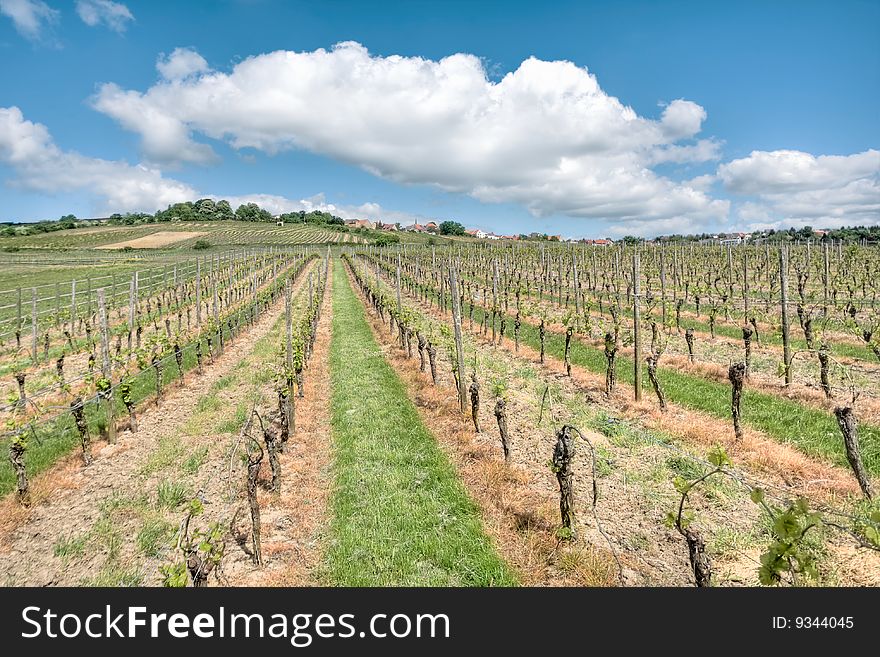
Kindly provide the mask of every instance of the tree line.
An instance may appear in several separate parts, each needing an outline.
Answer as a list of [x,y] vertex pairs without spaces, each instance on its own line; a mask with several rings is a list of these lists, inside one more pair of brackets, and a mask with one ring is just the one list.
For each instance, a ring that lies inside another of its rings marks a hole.
[[[112,225],[124,225],[129,226],[142,224],[184,221],[219,221],[270,222],[283,221],[287,223],[305,223],[329,226],[344,226],[344,219],[327,212],[317,211],[298,211],[283,213],[277,216],[255,203],[240,204],[235,211],[227,200],[216,200],[206,198],[195,201],[176,203],[154,213],[135,212],[131,213],[116,213],[107,218],[100,218]],[[7,223],[0,231],[0,236],[5,237],[24,236],[76,228],[87,222],[96,220],[81,220],[71,213],[56,219],[24,224]]]

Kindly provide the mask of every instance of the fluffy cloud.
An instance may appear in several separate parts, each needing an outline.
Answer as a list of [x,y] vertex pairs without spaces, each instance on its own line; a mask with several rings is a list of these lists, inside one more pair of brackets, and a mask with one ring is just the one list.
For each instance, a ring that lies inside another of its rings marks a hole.
[[8,17],[12,20],[17,31],[23,36],[32,40],[39,40],[43,35],[44,29],[57,23],[60,13],[56,10],[51,8],[41,0],[0,0],[0,13]]
[[198,192],[183,183],[163,177],[160,171],[143,166],[132,166],[125,162],[92,158],[58,148],[45,126],[26,120],[19,109],[14,107],[0,108],[0,164],[8,165],[15,173],[15,178],[8,183],[22,188],[50,194],[83,190],[95,196],[101,212],[146,210],[151,211],[174,202],[196,198]]
[[[140,93],[133,91],[125,91],[112,84],[103,86],[102,94],[96,101],[96,107],[103,112],[113,116],[125,129],[141,133],[143,150],[148,159],[157,163],[174,165],[186,162],[205,164],[217,163],[218,159],[211,146],[195,142],[187,125],[163,109],[145,102]],[[207,61],[192,49],[177,48],[169,55],[161,55],[157,61],[157,70],[169,86],[176,87],[186,78],[209,71]]]
[[710,198],[703,191],[658,175],[650,167],[660,162],[692,162],[718,158],[718,144],[710,139],[686,144],[698,134],[707,113],[697,104],[681,99],[669,103],[658,120],[643,117],[603,91],[593,75],[569,62],[529,59],[497,82],[491,81],[480,59],[461,53],[436,61],[415,57],[372,57],[362,45],[346,41],[327,51],[269,53],[244,60],[227,73],[209,71],[203,59],[192,51],[177,51],[158,65],[163,79],[142,93],[104,84],[94,99],[94,106],[141,136],[146,156],[156,162],[210,162],[214,152],[193,139],[193,133],[228,142],[235,148],[251,147],[269,153],[297,147],[362,167],[373,174],[401,183],[432,185],[490,202],[518,202],[537,216],[558,213],[623,221],[684,218],[701,223],[725,219],[729,202]]
[[125,31],[128,22],[134,20],[134,17],[126,5],[110,0],[77,0],[76,5],[77,12],[82,21],[88,25],[93,27],[103,24],[115,31],[120,32]]
[[669,139],[675,140],[692,137],[701,130],[702,123],[707,117],[705,110],[698,104],[682,99],[678,99],[669,104],[664,110],[661,120],[661,127]]
[[160,55],[156,65],[159,72],[164,79],[171,81],[181,80],[192,75],[206,72],[210,69],[206,61],[197,51],[187,48],[176,48],[169,56]]
[[[198,199],[203,194],[184,183],[164,177],[159,170],[143,166],[132,166],[125,162],[98,159],[59,149],[44,125],[26,120],[18,107],[0,107],[0,165],[7,165],[16,175],[8,184],[29,190],[50,194],[84,190],[95,198],[97,211],[103,213],[158,210],[176,202]],[[386,209],[376,203],[365,203],[359,206],[337,205],[327,202],[322,194],[296,201],[279,195],[251,194],[239,196],[211,195],[214,199],[226,198],[234,208],[241,204],[253,202],[275,214],[293,211],[327,211],[344,218],[369,218],[392,222],[411,223],[415,221],[427,222],[427,217]]]
[[98,107],[104,112],[113,116],[125,128],[142,134],[142,149],[148,159],[157,163],[175,165],[185,162],[204,164],[215,163],[218,159],[212,148],[208,145],[195,142],[191,137],[191,132],[187,126],[166,112],[142,102],[140,95],[133,91],[123,91],[113,85],[103,87],[107,94],[99,100]]
[[756,228],[777,227],[793,225],[817,225],[828,227],[850,224],[880,224],[880,151],[870,150],[847,156],[815,156],[799,151],[781,150],[771,152],[755,151],[745,158],[737,159],[718,168],[718,176],[723,182],[726,189],[734,193],[755,196],[759,200],[744,203],[736,212],[741,220]]

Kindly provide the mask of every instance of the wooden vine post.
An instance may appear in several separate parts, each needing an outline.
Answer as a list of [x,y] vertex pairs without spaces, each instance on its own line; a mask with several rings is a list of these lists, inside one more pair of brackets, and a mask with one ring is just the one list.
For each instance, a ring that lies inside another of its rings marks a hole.
[[744,315],[747,321],[750,311],[749,288],[748,248],[743,246],[743,283],[742,290],[744,306]]
[[217,286],[216,273],[213,282],[213,311],[215,324],[215,328],[218,333],[218,352],[222,352],[222,326],[220,325],[219,312],[219,299]]
[[397,311],[399,315],[402,314],[401,286],[401,255],[399,251],[397,254],[396,283],[396,289]]
[[666,278],[665,245],[661,242],[660,251],[660,272],[661,292],[662,314],[662,323],[665,328],[667,322],[667,303]]
[[285,285],[285,311],[286,333],[286,383],[287,389],[286,396],[283,400],[282,409],[285,433],[282,434],[282,447],[291,433],[295,431],[295,423],[293,393],[293,374],[294,370],[293,353],[293,332],[292,309],[292,286],[291,279],[287,278]]
[[496,317],[498,313],[498,264],[497,257],[493,261],[492,299],[492,308],[491,312],[492,328],[492,342],[494,345],[496,338]]
[[635,251],[633,255],[633,329],[634,351],[634,389],[635,401],[641,401],[642,397],[641,342],[640,335],[641,324],[640,303],[640,259],[638,251]]
[[75,334],[76,310],[76,281],[75,279],[71,281],[71,290],[70,313],[70,332],[71,336]]
[[196,323],[198,327],[201,327],[201,261],[198,257],[196,261],[195,288],[196,296]]
[[780,246],[779,255],[780,277],[781,311],[784,367],[785,385],[788,386],[792,383],[791,350],[789,328],[788,301],[788,262],[787,253],[784,246]]
[[108,443],[116,443],[116,431],[111,374],[112,376],[109,347],[109,333],[105,294],[104,288],[99,288],[97,292],[101,339],[102,374],[107,388],[102,395],[102,404],[106,410]]
[[[727,247],[727,300],[732,302],[733,297],[734,279],[732,246],[728,244]],[[730,319],[730,314],[729,306],[725,304],[726,319]]]
[[31,290],[32,303],[31,314],[32,342],[32,351],[33,359],[35,363],[38,361],[38,327],[37,304],[37,291],[35,286]]
[[128,347],[130,352],[132,346],[132,333],[135,329],[136,297],[136,284],[135,275],[133,275],[130,283],[129,290],[128,337]]
[[22,308],[22,290],[20,286],[17,290],[17,313],[16,336],[18,341],[16,346],[20,349],[20,336],[23,325]]
[[823,297],[824,301],[823,310],[823,316],[827,317],[828,313],[829,292],[830,274],[830,266],[828,242],[823,242]]
[[464,376],[465,371],[462,338],[461,313],[460,300],[458,293],[458,285],[455,267],[450,262],[449,271],[449,278],[450,292],[452,299],[453,329],[456,354],[457,374],[457,382],[460,405],[460,409],[462,413],[466,413],[468,392]]

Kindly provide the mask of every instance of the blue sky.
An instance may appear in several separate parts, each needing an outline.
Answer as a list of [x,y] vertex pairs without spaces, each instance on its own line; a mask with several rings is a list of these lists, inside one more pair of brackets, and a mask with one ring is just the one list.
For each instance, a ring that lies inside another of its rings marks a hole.
[[[501,233],[538,231],[590,237],[880,222],[880,2],[556,2],[550,7],[518,2],[286,2],[267,0],[188,2],[81,0],[0,0],[0,220],[32,220],[160,207],[189,193],[244,201],[260,197],[272,208],[330,207],[342,215],[408,221],[422,217],[449,219]],[[299,54],[291,59],[267,56],[277,50]]]

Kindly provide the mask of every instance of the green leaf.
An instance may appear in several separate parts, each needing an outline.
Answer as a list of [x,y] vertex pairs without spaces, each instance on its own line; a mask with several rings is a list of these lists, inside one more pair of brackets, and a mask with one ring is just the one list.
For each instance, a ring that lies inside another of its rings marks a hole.
[[725,465],[730,465],[731,462],[723,447],[720,445],[716,445],[708,452],[708,460],[714,465],[719,468]]
[[797,521],[791,513],[787,511],[776,518],[773,525],[774,534],[783,539],[791,538],[797,535],[800,531],[799,523]]
[[761,504],[765,498],[765,494],[762,488],[755,488],[751,490],[750,496],[752,501],[756,504]]
[[682,528],[686,528],[693,522],[694,518],[694,514],[692,510],[687,510],[682,513],[680,524]]

